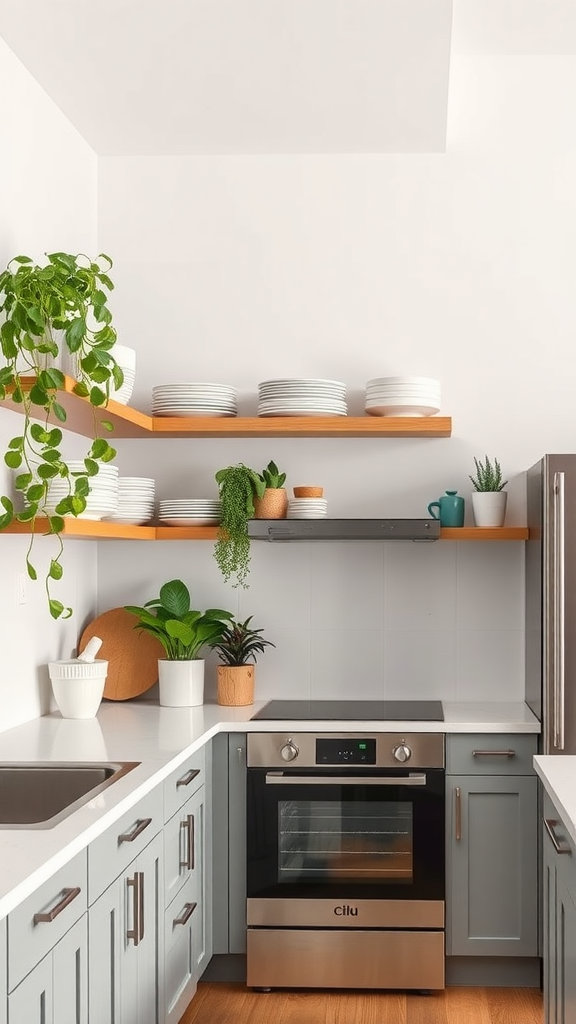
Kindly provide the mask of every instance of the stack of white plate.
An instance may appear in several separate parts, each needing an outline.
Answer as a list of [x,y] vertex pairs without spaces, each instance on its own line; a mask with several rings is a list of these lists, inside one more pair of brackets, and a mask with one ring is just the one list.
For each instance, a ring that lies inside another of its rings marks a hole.
[[153,519],[154,513],[155,480],[151,478],[127,477],[118,477],[118,504],[117,511],[107,518],[117,522],[138,525],[146,523]]
[[263,417],[282,416],[343,416],[347,415],[346,386],[342,382],[320,379],[277,379],[258,383],[259,397],[258,415]]
[[392,376],[372,379],[367,382],[365,410],[368,414],[378,416],[430,416],[440,412],[441,392],[440,381],[434,378],[417,376]]
[[327,515],[327,500],[322,498],[294,498],[289,500],[288,505],[287,518],[294,519],[320,518]]
[[220,519],[220,501],[216,499],[196,499],[166,499],[160,501],[158,519],[161,525],[174,526],[189,526],[212,525],[217,524]]
[[127,404],[132,394],[135,381],[136,353],[134,349],[117,344],[112,347],[111,353],[122,370],[124,379],[121,387],[116,391],[112,385],[110,392],[110,396],[113,400],[122,404]]
[[175,417],[202,416],[228,417],[237,415],[237,394],[234,388],[224,384],[204,383],[188,383],[159,385],[152,389],[152,416],[171,416]]
[[[90,491],[86,499],[86,510],[76,518],[98,520],[111,515],[117,510],[118,502],[118,467],[100,463],[98,475],[88,477]],[[71,478],[70,486],[66,479],[57,476],[49,483],[46,507],[50,512],[54,512],[56,505],[74,489],[74,478]],[[70,461],[68,465],[71,473],[85,473],[84,461]]]

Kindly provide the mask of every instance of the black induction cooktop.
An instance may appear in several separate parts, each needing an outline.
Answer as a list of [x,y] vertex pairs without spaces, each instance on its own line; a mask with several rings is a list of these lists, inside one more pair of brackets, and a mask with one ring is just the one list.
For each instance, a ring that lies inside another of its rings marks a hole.
[[438,700],[272,700],[252,716],[252,720],[264,720],[273,721],[296,720],[308,721],[314,720],[397,721],[444,721],[442,703]]

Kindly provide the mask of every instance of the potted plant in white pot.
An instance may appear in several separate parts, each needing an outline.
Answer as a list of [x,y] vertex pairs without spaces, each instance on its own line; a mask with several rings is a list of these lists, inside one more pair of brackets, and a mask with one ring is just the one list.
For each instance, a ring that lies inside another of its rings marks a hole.
[[142,630],[156,637],[162,645],[167,658],[158,660],[160,704],[168,707],[198,706],[203,704],[205,661],[199,656],[202,649],[217,641],[232,618],[232,613],[221,609],[208,609],[203,612],[191,609],[190,593],[186,585],[178,578],[165,583],[161,588],[159,596],[149,601],[143,606],[125,606],[125,610],[135,615],[139,619],[134,628]]
[[275,644],[261,637],[263,630],[251,627],[252,615],[243,622],[232,619],[227,623],[220,637],[210,643],[210,647],[216,651],[222,663],[217,668],[217,703],[226,706],[246,706],[254,703],[254,678],[257,653],[263,653],[268,646],[275,647]]
[[[48,567],[45,583],[52,617],[68,617],[73,611],[51,596],[51,584],[62,577],[62,534],[65,515],[78,515],[85,511],[90,479],[98,473],[100,464],[110,462],[117,454],[104,438],[98,436],[99,429],[112,430],[112,424],[94,415],[94,438],[85,458],[83,472],[73,473],[61,453],[62,431],[54,422],[66,425],[66,411],[58,399],[58,390],[64,386],[64,375],[57,364],[65,353],[77,360],[79,378],[72,390],[96,408],[106,406],[112,388],[121,388],[124,377],[111,352],[117,338],[106,293],[114,288],[108,274],[113,261],[103,253],[95,258],[59,252],[48,254],[46,266],[37,265],[27,256],[15,256],[0,275],[0,350],[5,364],[0,364],[0,402],[9,395],[23,413],[22,434],[9,440],[3,462],[15,472],[14,487],[18,499],[15,506],[12,495],[0,496],[0,531],[15,521],[30,524],[31,542],[25,559],[28,576],[34,580],[38,577],[30,556],[38,517],[46,517],[48,533],[56,537],[58,548]],[[59,477],[65,478],[69,491],[53,510],[48,500],[49,482]]]
[[472,501],[475,525],[479,527],[500,527],[504,525],[506,512],[507,494],[504,488],[508,481],[504,480],[500,464],[496,457],[492,462],[486,454],[484,461],[474,458],[476,474],[470,477],[474,490],[472,494]]

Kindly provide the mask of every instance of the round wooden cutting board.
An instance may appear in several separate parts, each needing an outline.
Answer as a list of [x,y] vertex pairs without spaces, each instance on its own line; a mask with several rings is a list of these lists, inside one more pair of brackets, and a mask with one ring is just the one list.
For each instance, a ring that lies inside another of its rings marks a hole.
[[163,647],[156,638],[145,632],[134,628],[138,621],[135,615],[120,607],[112,609],[98,616],[85,629],[80,639],[77,651],[82,652],[91,638],[98,635],[103,642],[96,658],[109,660],[108,671],[103,696],[111,700],[126,700],[142,694],[156,683],[158,678],[158,659],[165,656]]

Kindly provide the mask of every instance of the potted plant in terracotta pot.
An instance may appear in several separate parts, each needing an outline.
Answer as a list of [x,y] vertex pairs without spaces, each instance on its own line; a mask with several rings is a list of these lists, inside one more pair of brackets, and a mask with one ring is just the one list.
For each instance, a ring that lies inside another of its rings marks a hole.
[[[72,472],[61,451],[63,432],[55,423],[66,424],[67,415],[57,393],[65,384],[64,374],[58,365],[64,355],[74,358],[79,373],[73,392],[89,401],[95,408],[105,407],[112,389],[122,387],[123,374],[112,353],[117,337],[106,293],[114,287],[108,275],[113,261],[103,253],[95,258],[59,252],[48,254],[44,267],[22,255],[14,257],[0,275],[0,375],[0,401],[9,396],[23,413],[22,433],[8,441],[4,463],[15,472],[14,487],[18,501],[11,495],[0,496],[0,531],[15,521],[30,525],[31,542],[26,555],[26,570],[33,581],[38,576],[30,555],[36,533],[45,532],[55,536],[58,548],[47,569],[45,584],[52,617],[68,617],[73,611],[51,596],[51,585],[63,577],[62,563],[64,516],[84,513],[91,477],[97,475],[100,465],[111,461],[117,453],[104,438],[98,436],[99,429],[112,430],[111,423],[94,415],[94,438],[84,459],[82,472]],[[48,502],[50,481],[61,478],[67,483],[67,492],[53,510]],[[34,529],[38,516],[47,519],[47,530]]]
[[142,630],[156,637],[162,645],[166,653],[166,658],[158,660],[160,704],[164,706],[198,706],[203,704],[205,660],[199,657],[201,650],[217,641],[224,633],[228,621],[232,619],[232,613],[221,609],[209,609],[204,612],[191,609],[190,593],[186,585],[179,579],[174,579],[161,586],[159,597],[146,602],[144,606],[125,606],[125,610],[135,615],[139,619],[134,628]]
[[217,652],[222,662],[217,668],[217,704],[228,706],[246,706],[254,703],[254,677],[257,652],[262,654],[267,646],[275,647],[275,644],[262,638],[263,629],[255,629],[251,627],[252,615],[243,622],[232,619],[228,622],[219,638],[211,642],[210,646]]
[[472,500],[475,524],[479,527],[500,527],[504,525],[507,500],[507,493],[504,488],[508,481],[504,480],[500,464],[496,457],[492,462],[486,454],[484,461],[474,458],[476,474],[470,477],[474,490],[472,494]]

